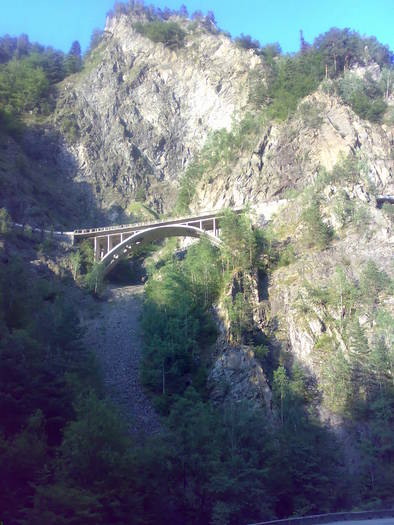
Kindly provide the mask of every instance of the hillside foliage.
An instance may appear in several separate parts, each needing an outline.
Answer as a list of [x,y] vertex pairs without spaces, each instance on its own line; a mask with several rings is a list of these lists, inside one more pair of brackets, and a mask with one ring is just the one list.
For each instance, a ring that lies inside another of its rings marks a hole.
[[26,112],[37,112],[43,114],[51,113],[54,105],[51,95],[51,87],[62,80],[68,75],[80,71],[82,66],[81,49],[79,44],[76,40],[71,46],[69,53],[65,54],[50,47],[45,47],[37,43],[31,43],[27,35],[23,34],[18,37],[13,37],[6,35],[0,38],[0,129],[8,130],[16,136],[21,129],[20,115]]

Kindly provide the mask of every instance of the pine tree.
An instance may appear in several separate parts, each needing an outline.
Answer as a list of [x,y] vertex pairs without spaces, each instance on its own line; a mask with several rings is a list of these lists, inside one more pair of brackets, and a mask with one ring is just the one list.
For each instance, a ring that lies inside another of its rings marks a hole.
[[74,41],[71,46],[70,50],[65,60],[65,67],[67,75],[75,73],[81,70],[82,66],[81,47],[78,41]]

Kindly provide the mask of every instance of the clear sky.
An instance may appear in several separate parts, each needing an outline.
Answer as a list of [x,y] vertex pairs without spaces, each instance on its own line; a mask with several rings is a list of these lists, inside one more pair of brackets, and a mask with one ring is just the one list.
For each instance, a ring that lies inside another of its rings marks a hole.
[[[145,4],[153,4],[159,7],[179,8],[182,3],[186,5],[190,13],[199,9],[205,12],[211,9],[215,14],[219,27],[235,36],[241,33],[248,34],[259,40],[261,44],[278,41],[285,52],[297,51],[299,47],[299,30],[303,29],[305,41],[312,42],[316,36],[334,26],[342,28],[348,27],[368,36],[374,35],[382,43],[394,50],[394,0],[147,0]],[[0,35],[6,34],[17,35],[23,32],[28,34],[31,41],[36,41],[68,52],[73,40],[79,40],[84,51],[88,45],[92,31],[95,27],[104,28],[106,13],[114,5],[114,0],[0,0]]]

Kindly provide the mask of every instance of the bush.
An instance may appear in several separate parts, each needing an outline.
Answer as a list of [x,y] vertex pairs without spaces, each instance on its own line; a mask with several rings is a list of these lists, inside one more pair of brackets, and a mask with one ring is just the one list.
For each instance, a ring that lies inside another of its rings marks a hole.
[[356,93],[351,97],[350,104],[355,113],[362,118],[368,120],[372,122],[380,122],[386,110],[387,106],[385,102],[381,99],[372,100],[364,93]]
[[14,60],[3,66],[0,66],[0,92],[2,95],[2,102],[4,108],[8,107],[13,109],[17,113],[33,109],[38,105],[43,98],[47,96],[49,87],[49,81],[41,65],[37,65],[33,56],[22,60]]
[[342,228],[346,224],[352,219],[354,211],[354,203],[350,200],[348,194],[343,190],[341,190],[336,197],[334,209],[334,213]]
[[75,121],[75,117],[66,117],[61,123],[61,129],[64,134],[69,141],[72,142],[76,142],[80,136],[79,129],[77,122]]
[[0,233],[5,234],[9,233],[11,228],[12,224],[10,216],[5,208],[0,208]]
[[366,166],[363,160],[356,156],[349,155],[346,157],[341,156],[333,168],[331,173],[329,177],[331,182],[336,182],[342,184],[345,182],[356,183],[360,181],[361,177],[365,174],[366,170]]
[[238,124],[234,125],[233,129],[230,133],[225,129],[217,130],[209,137],[200,153],[188,167],[180,181],[180,187],[178,195],[177,206],[180,213],[186,212],[195,194],[197,184],[202,178],[205,173],[212,170],[219,165],[226,169],[239,158],[238,152],[249,148],[265,121],[263,114],[252,115],[251,113],[247,113],[243,119]]
[[289,244],[281,251],[279,256],[278,267],[284,267],[289,265],[296,261],[296,257],[294,247],[290,244]]
[[177,49],[183,47],[186,33],[177,22],[168,22],[157,20],[143,24],[144,23],[139,22],[134,25],[135,30],[156,43],[160,42],[172,49]]
[[338,81],[338,92],[344,102],[350,105],[355,113],[362,118],[374,122],[380,122],[386,110],[387,106],[382,97],[383,95],[381,87],[372,79],[368,77],[362,79],[353,73],[347,72],[342,79]]
[[104,282],[104,268],[103,264],[99,263],[94,263],[90,271],[86,274],[84,278],[86,287],[90,292],[98,297],[103,290]]
[[316,89],[323,77],[323,68],[316,53],[310,52],[306,54],[293,57],[282,57],[272,64],[272,74],[268,84],[268,98],[270,101],[268,109],[269,115],[273,118],[279,120],[284,120],[294,113],[300,100]]
[[254,39],[249,35],[244,35],[242,32],[240,36],[235,38],[235,42],[238,46],[239,47],[247,50],[252,49],[256,50],[260,49],[260,45],[259,41]]

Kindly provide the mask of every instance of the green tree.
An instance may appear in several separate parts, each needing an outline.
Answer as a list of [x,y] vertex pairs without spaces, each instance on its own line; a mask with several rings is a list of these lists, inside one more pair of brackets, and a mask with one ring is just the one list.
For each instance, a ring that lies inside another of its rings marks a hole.
[[67,75],[73,74],[78,72],[81,70],[82,66],[81,47],[78,41],[74,41],[71,46],[70,50],[65,59],[65,70]]
[[332,228],[323,221],[321,216],[319,202],[315,199],[312,200],[308,207],[303,211],[301,216],[305,229],[304,238],[309,246],[315,246],[321,249],[327,248],[333,236]]
[[69,261],[72,275],[74,280],[76,280],[79,275],[81,267],[82,256],[79,250],[72,252],[69,257]]
[[144,35],[154,42],[160,42],[172,49],[177,49],[183,46],[186,33],[177,22],[155,20],[150,22],[144,23],[139,22],[134,25],[136,31]]
[[10,216],[5,208],[0,208],[0,233],[5,234],[9,233],[11,228],[11,220]]
[[285,407],[287,399],[289,395],[289,386],[288,377],[285,369],[283,365],[278,367],[274,373],[273,388],[273,393],[277,402],[279,406],[280,412],[280,418],[283,426],[285,418]]
[[103,264],[95,262],[89,271],[84,277],[85,285],[90,292],[97,296],[102,292],[104,285],[104,280],[105,268]]

